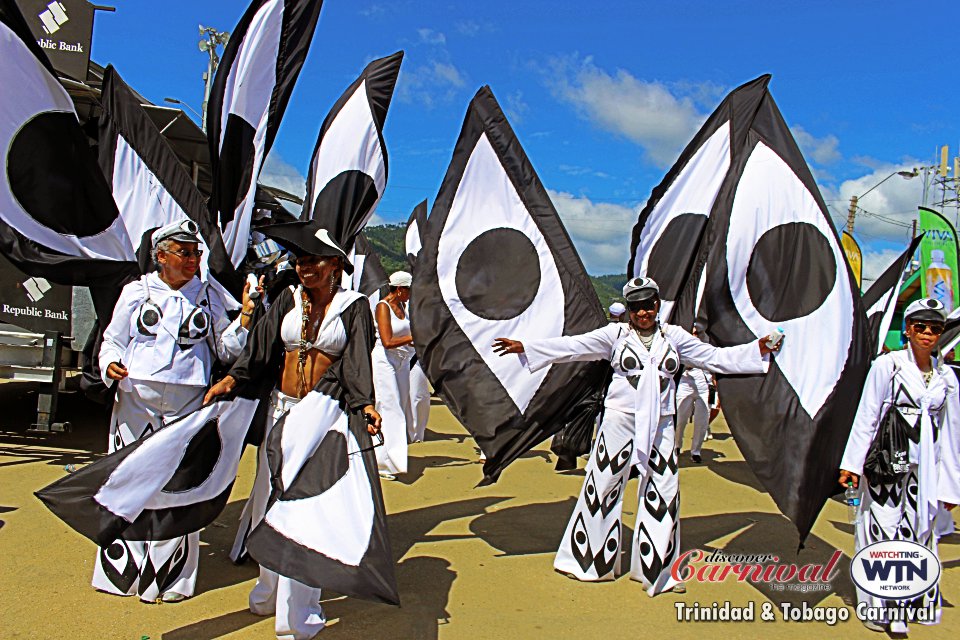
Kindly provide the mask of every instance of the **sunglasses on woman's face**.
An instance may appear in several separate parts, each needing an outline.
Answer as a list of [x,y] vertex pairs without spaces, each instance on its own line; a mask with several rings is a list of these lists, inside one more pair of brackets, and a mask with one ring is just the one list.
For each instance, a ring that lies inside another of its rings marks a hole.
[[936,336],[940,336],[944,331],[946,327],[942,324],[930,324],[922,322],[913,322],[911,325],[916,333],[923,333],[928,332]]
[[657,301],[656,299],[645,299],[647,300],[633,301],[627,301],[627,307],[630,312],[634,313],[642,311],[652,311],[656,309]]

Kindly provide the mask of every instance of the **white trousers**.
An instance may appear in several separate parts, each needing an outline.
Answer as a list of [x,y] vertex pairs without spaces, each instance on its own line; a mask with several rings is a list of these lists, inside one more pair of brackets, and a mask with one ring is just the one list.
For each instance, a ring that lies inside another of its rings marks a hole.
[[691,449],[691,454],[700,455],[709,425],[709,391],[705,388],[701,389],[694,385],[683,383],[678,387],[676,398],[677,402],[676,419],[677,429],[676,448],[683,449],[683,435],[692,413],[694,424],[694,431]]
[[[326,620],[319,602],[322,590],[314,588],[260,566],[259,578],[249,596],[249,608],[254,614],[266,616],[275,614],[275,633],[278,638],[298,640],[307,640],[312,638],[324,628]],[[251,522],[250,531],[264,519],[271,490],[270,473],[266,450],[269,435],[275,423],[299,401],[275,389],[271,395],[272,416],[268,419],[263,441],[258,449],[257,471],[252,492],[247,505]]]
[[412,420],[408,429],[409,442],[423,442],[430,412],[430,393],[428,380],[418,360],[410,367],[410,400],[412,411]]
[[407,442],[408,432],[413,422],[410,393],[410,371],[409,362],[412,352],[407,349],[385,349],[378,343],[371,353],[374,386],[376,397],[376,409],[382,418],[381,430],[385,444],[375,449],[380,471],[394,474],[401,474],[407,472]]
[[[95,562],[92,584],[96,589],[118,595],[138,595],[143,601],[153,602],[169,591],[191,597],[194,593],[198,568],[200,534],[196,532],[171,540],[157,541],[133,541],[117,540],[108,547],[99,549]],[[201,407],[205,387],[127,380],[119,386],[111,419],[108,449],[108,454],[128,445],[160,428],[163,423]]]
[[[621,522],[623,494],[628,480],[634,443],[634,415],[607,408],[585,470],[586,479],[553,564],[556,569],[584,581],[612,580],[619,574],[623,528]],[[679,476],[674,444],[675,429],[672,416],[663,416],[660,421],[652,444],[648,466],[641,474],[639,488],[641,495],[636,522],[630,566],[631,579],[641,581],[650,597],[666,591],[678,584],[671,576],[672,564],[679,555]]]

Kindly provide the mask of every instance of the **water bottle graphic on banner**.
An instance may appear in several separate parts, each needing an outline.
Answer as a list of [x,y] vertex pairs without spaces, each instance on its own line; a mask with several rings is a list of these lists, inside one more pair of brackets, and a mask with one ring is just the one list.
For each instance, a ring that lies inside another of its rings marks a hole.
[[940,250],[932,250],[930,253],[932,261],[925,272],[926,284],[928,295],[942,302],[948,315],[954,309],[953,288],[953,274],[951,269],[944,261],[944,252]]

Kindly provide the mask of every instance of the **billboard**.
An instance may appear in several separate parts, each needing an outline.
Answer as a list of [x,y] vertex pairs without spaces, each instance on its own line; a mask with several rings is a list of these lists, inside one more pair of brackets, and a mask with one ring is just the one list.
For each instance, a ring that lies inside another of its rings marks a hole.
[[862,255],[860,247],[852,235],[845,231],[841,234],[841,244],[858,287],[861,287],[862,273]]
[[56,70],[72,78],[83,81],[87,78],[95,6],[84,0],[15,0],[38,44],[45,53]]
[[65,335],[69,335],[71,330],[72,296],[72,287],[50,283],[43,278],[31,277],[20,271],[4,257],[0,255],[0,323],[6,323],[30,332],[41,333],[48,330],[61,332]]
[[920,245],[921,287],[922,297],[936,298],[944,304],[948,313],[955,308],[958,295],[958,249],[956,231],[953,226],[940,212],[924,207],[919,207],[919,230],[925,233]]

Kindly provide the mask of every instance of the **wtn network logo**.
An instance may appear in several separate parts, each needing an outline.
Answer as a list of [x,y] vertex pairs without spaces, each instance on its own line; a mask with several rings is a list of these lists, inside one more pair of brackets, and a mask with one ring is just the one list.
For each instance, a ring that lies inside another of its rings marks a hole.
[[914,598],[924,593],[937,583],[941,569],[939,561],[935,554],[928,548],[913,542],[901,541],[879,541],[862,549],[855,555],[851,563],[851,576],[855,584],[862,590],[876,597],[891,599],[903,599]]

